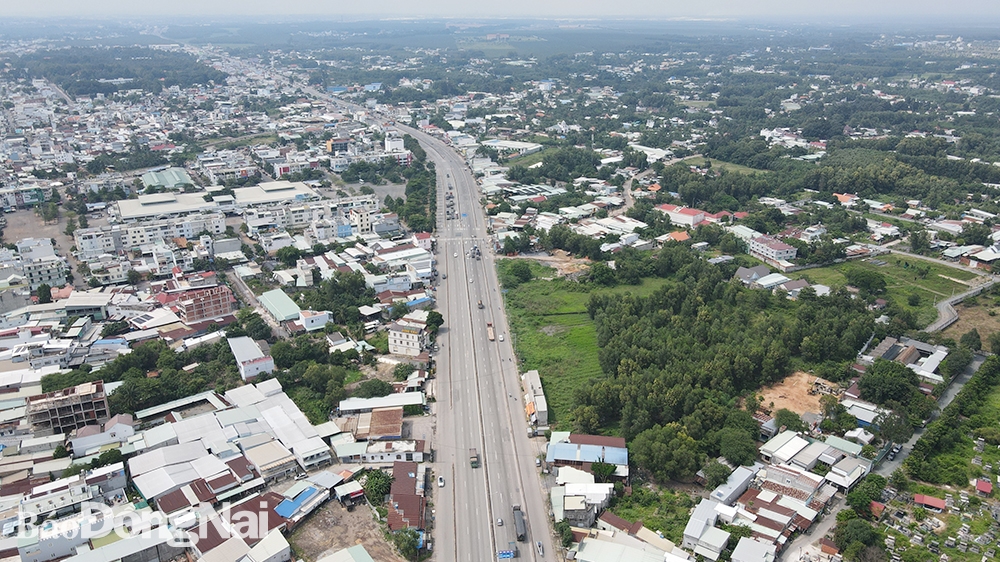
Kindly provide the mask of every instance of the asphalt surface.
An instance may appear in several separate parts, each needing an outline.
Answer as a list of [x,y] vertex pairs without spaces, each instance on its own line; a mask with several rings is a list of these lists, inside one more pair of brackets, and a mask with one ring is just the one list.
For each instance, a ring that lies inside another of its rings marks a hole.
[[[438,284],[438,308],[446,321],[438,340],[436,405],[438,435],[435,440],[435,473],[445,477],[445,487],[435,487],[434,557],[438,560],[492,560],[515,539],[512,505],[521,505],[528,525],[527,541],[518,544],[521,559],[536,560],[554,559],[548,513],[535,463],[536,448],[528,436],[519,375],[515,365],[500,289],[477,185],[463,159],[443,142],[408,127],[398,127],[418,139],[437,169],[438,221],[436,260],[439,273],[448,275]],[[457,218],[445,221],[446,199],[451,184]],[[481,468],[470,468],[469,448],[476,448],[481,458]],[[486,323],[493,322],[496,340],[488,340]],[[481,249],[480,261],[469,255],[474,244]],[[542,541],[545,556],[538,556],[535,541]],[[503,527],[496,524],[497,518],[503,520]]]

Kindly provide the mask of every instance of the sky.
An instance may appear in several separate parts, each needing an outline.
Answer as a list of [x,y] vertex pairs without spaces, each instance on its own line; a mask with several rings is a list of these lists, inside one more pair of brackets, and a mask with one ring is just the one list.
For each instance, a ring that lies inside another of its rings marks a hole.
[[377,3],[379,11],[373,12],[372,3],[340,0],[173,0],[161,1],[127,0],[0,0],[0,17],[71,17],[94,18],[149,16],[274,16],[281,18],[300,16],[317,16],[334,19],[421,17],[511,17],[568,18],[613,17],[653,19],[686,18],[834,22],[876,24],[892,21],[939,20],[979,22],[988,25],[1000,18],[1000,3],[996,0],[843,0],[810,1],[794,0],[601,0],[507,0],[503,2],[471,2],[467,0],[382,0]]

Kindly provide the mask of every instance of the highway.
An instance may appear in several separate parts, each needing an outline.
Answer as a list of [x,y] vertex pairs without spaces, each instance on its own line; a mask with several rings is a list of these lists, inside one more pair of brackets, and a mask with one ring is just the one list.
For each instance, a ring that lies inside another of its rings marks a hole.
[[[446,321],[437,338],[440,350],[436,355],[436,402],[432,408],[436,418],[434,473],[445,477],[445,487],[433,487],[434,528],[431,537],[434,559],[443,562],[496,560],[498,551],[508,549],[515,536],[512,506],[521,505],[528,528],[526,541],[517,543],[520,560],[555,560],[548,508],[535,464],[536,450],[528,436],[525,405],[513,350],[478,187],[463,158],[438,139],[410,127],[397,124],[393,127],[417,139],[435,165],[437,185],[436,261],[440,275],[437,293],[438,309]],[[359,111],[370,111],[308,87],[304,90],[316,97]],[[454,194],[456,219],[445,219],[449,191]],[[470,467],[469,448],[476,448],[481,458],[481,468]],[[487,323],[492,321],[496,334],[495,342],[488,339]],[[481,251],[480,261],[468,255],[475,244]],[[545,555],[539,555],[534,543],[541,541]],[[392,119],[373,117],[374,122]]]
[[[433,540],[435,557],[439,561],[496,559],[496,552],[515,540],[512,505],[520,505],[525,513],[528,529],[527,541],[518,545],[522,560],[554,560],[548,512],[535,465],[535,450],[528,436],[521,387],[512,349],[496,271],[477,186],[463,159],[441,141],[408,127],[398,128],[418,139],[436,166],[438,203],[437,266],[440,273],[447,275],[438,288],[438,307],[446,322],[438,339],[440,349],[437,366],[437,424],[435,470],[446,477],[446,487],[435,489],[436,520]],[[455,197],[456,220],[445,220],[446,198],[450,184]],[[477,448],[482,460],[481,468],[471,468],[468,449]],[[496,332],[496,341],[489,341],[485,324],[492,321]],[[482,250],[480,261],[468,255],[474,244]],[[541,540],[546,556],[539,556],[533,544]],[[503,519],[504,526],[495,525],[498,518]]]

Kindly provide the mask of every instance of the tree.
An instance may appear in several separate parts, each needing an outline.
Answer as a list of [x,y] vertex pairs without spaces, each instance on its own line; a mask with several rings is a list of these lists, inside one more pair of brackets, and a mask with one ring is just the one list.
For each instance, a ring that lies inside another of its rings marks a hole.
[[997,331],[990,334],[987,339],[989,345],[990,351],[994,354],[1000,354],[1000,331]]
[[880,405],[892,400],[907,404],[913,391],[919,384],[919,379],[913,370],[897,362],[880,359],[865,371],[858,383],[863,398]]
[[600,462],[596,462],[591,464],[591,471],[595,478],[595,481],[599,483],[607,483],[614,474],[617,468],[614,464]]
[[135,270],[129,270],[127,274],[127,280],[128,284],[133,286],[138,285],[142,281],[143,277],[141,273]]
[[39,304],[52,303],[51,287],[47,284],[42,283],[37,289],[36,292],[36,296]]
[[564,519],[555,523],[554,527],[560,538],[563,547],[568,548],[573,544],[573,533],[570,524]]
[[879,539],[878,535],[869,523],[861,519],[854,518],[842,523],[838,522],[835,530],[834,541],[839,549],[843,551],[853,543],[858,542],[866,546],[870,546],[876,544]]
[[369,379],[360,383],[353,394],[354,397],[366,398],[381,397],[386,396],[392,393],[393,388],[390,383],[377,379]]
[[912,437],[914,429],[907,417],[899,412],[898,411],[885,411],[876,418],[874,424],[878,428],[878,432],[884,441],[898,443],[905,443]]
[[901,467],[894,470],[890,476],[889,483],[892,487],[901,492],[907,490],[909,486],[909,481],[904,470]]
[[428,313],[426,325],[430,334],[435,336],[439,331],[440,327],[444,324],[444,319],[440,312],[433,310]]
[[393,533],[393,542],[400,554],[404,559],[417,561],[419,553],[419,538],[417,532],[412,529],[403,529]]
[[885,291],[887,285],[883,275],[875,271],[857,266],[852,266],[842,271],[849,284],[858,288],[871,294],[879,294]]
[[757,450],[753,436],[743,429],[730,427],[725,427],[718,432],[720,452],[729,462],[735,465],[749,465],[753,463],[757,453]]
[[982,347],[981,337],[977,329],[973,328],[961,336],[959,342],[961,346],[974,351],[979,351]]
[[774,415],[775,422],[778,427],[785,426],[787,430],[800,432],[808,430],[807,429],[799,414],[796,413],[788,409],[783,408],[776,411]]
[[390,491],[392,483],[394,479],[390,474],[382,470],[373,470],[366,473],[366,478],[363,487],[366,497],[371,504],[376,505],[381,505]]
[[52,456],[54,459],[58,459],[67,457],[71,454],[67,450],[64,445],[60,444],[53,450]]
[[514,261],[508,266],[508,271],[512,276],[516,278],[519,283],[529,282],[533,276],[530,266],[526,260],[519,259]]
[[295,265],[300,256],[300,251],[296,248],[292,246],[288,246],[278,249],[274,257],[287,266],[291,267]]
[[727,481],[731,472],[729,468],[712,458],[702,469],[706,482],[706,487],[710,489],[714,489]]
[[590,267],[589,279],[596,284],[604,286],[613,286],[617,283],[617,279],[613,270],[604,262],[597,262]]
[[407,379],[415,370],[414,366],[408,363],[398,363],[393,370],[394,376],[395,381],[403,381]]
[[633,441],[632,448],[637,466],[651,473],[658,481],[663,481],[687,479],[694,475],[700,465],[701,454],[696,441],[687,434],[683,426],[675,422],[664,425],[657,425],[638,434]]
[[920,229],[912,232],[909,237],[911,250],[914,253],[921,254],[929,250],[929,237],[926,230]]

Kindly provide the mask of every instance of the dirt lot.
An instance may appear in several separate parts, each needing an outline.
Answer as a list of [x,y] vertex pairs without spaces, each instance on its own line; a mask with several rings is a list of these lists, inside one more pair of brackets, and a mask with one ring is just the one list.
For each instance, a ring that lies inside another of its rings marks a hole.
[[375,561],[403,562],[390,544],[383,537],[381,529],[367,506],[357,506],[351,513],[337,501],[331,500],[323,507],[311,515],[307,521],[295,530],[289,538],[295,556],[307,562],[314,562],[329,554],[361,543]]
[[[762,389],[761,394],[763,398],[762,407],[771,409],[772,412],[785,408],[800,414],[807,412],[821,413],[820,400],[821,394],[812,395],[808,392],[817,378],[813,375],[799,371],[790,375],[776,385]],[[836,387],[835,384],[827,382],[829,386]]]
[[[967,307],[960,304],[955,307],[960,319],[943,331],[941,335],[958,341],[963,334],[975,328],[983,341],[984,348],[988,348],[985,337],[994,332],[1000,330],[1000,308],[985,304]],[[990,316],[991,311],[998,315]],[[980,297],[982,303],[985,297]]]
[[589,268],[591,261],[586,259],[573,258],[567,251],[557,249],[552,252],[552,256],[542,254],[538,254],[523,256],[524,258],[533,260],[543,265],[555,268],[559,276],[567,276],[585,271]]

